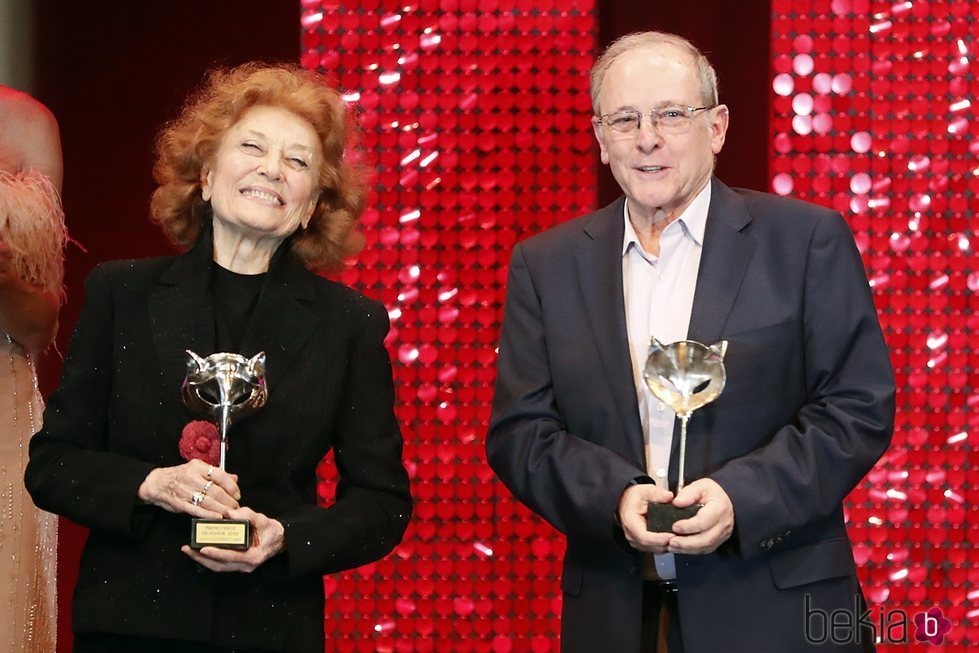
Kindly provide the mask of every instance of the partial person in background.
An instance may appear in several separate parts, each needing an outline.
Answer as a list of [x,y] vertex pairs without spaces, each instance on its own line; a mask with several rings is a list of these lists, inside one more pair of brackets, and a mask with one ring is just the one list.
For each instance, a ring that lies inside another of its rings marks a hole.
[[34,508],[23,484],[29,438],[41,427],[42,407],[33,359],[53,342],[57,330],[59,305],[63,295],[63,247],[67,239],[60,199],[62,164],[58,126],[52,114],[30,96],[0,85],[0,563],[0,651],[50,653],[55,650],[56,622],[56,572],[57,517]]
[[[42,431],[32,440],[26,482],[37,504],[89,527],[72,608],[75,653],[262,651],[320,653],[325,649],[323,575],[366,564],[388,554],[401,539],[411,514],[408,476],[401,460],[402,440],[395,414],[391,361],[383,343],[390,325],[383,305],[313,272],[343,267],[343,258],[363,247],[355,228],[367,193],[363,171],[344,156],[351,135],[345,104],[320,76],[293,65],[250,64],[215,72],[159,137],[151,215],[184,254],[160,258],[110,262],[96,268],[87,281],[85,303],[67,355],[60,387],[51,395]],[[226,471],[182,451],[180,434],[200,419],[180,401],[188,349],[204,356],[217,352],[266,353],[268,400],[264,407],[231,427]],[[253,537],[249,549],[189,548],[191,517],[218,519],[226,516],[251,522]],[[339,476],[334,504],[318,506],[316,467],[332,448]]]

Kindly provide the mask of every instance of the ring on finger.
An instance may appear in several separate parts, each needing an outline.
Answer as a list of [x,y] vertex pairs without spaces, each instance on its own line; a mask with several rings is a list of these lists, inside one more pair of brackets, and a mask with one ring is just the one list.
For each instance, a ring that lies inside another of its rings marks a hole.
[[201,490],[202,495],[206,495],[208,491],[211,487],[213,485],[213,481],[212,480],[208,480],[203,487],[202,492]]
[[213,471],[214,471],[214,467],[213,466],[209,466],[206,473],[206,476],[209,481],[211,480]]
[[192,505],[196,507],[200,506],[203,501],[205,497],[204,492],[197,491],[193,493],[191,500]]

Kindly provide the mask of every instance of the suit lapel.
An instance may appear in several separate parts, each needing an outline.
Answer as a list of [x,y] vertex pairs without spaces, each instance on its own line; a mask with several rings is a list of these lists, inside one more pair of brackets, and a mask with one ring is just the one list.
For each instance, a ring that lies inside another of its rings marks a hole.
[[[721,338],[728,317],[739,292],[756,243],[745,231],[752,220],[740,196],[718,180],[713,177],[703,248],[688,332],[688,338],[711,346]],[[687,455],[685,473],[687,483],[700,478],[708,462],[711,445],[708,435],[715,417],[709,405],[693,415],[688,424]],[[669,483],[671,488],[676,488],[678,479],[680,424],[676,419],[669,468]]]
[[703,248],[688,332],[688,338],[710,345],[720,338],[727,319],[738,293],[755,245],[754,240],[742,231],[752,222],[742,199],[728,187],[714,178],[705,232]]
[[212,354],[215,346],[215,322],[210,290],[210,238],[202,238],[193,249],[175,259],[173,264],[159,279],[157,289],[147,297],[148,312],[155,349],[162,370],[165,387],[175,397],[179,397],[181,385],[186,373],[186,349],[204,356]]
[[620,198],[588,219],[583,226],[584,235],[576,251],[576,263],[580,288],[584,302],[584,313],[588,320],[614,402],[628,431],[626,435],[635,461],[645,467],[644,446],[628,341],[624,302],[622,271],[622,242],[624,234],[624,198]]
[[[206,232],[192,250],[176,258],[173,264],[160,278],[158,288],[146,299],[154,344],[163,374],[165,386],[177,398],[186,373],[186,349],[205,357],[215,352],[216,343],[214,306],[211,288],[212,240]],[[242,341],[241,354],[249,357],[264,350],[268,358],[267,382],[270,387],[279,379],[308,340],[320,319],[319,315],[309,310],[306,305],[316,298],[310,274],[288,254],[287,245],[283,245],[274,257],[265,283]]]
[[284,243],[274,257],[268,275],[252,317],[242,340],[242,354],[248,357],[265,350],[267,358],[267,384],[271,389],[290,366],[311,336],[322,317],[308,308],[316,298],[312,274],[305,270],[288,252],[288,243]]

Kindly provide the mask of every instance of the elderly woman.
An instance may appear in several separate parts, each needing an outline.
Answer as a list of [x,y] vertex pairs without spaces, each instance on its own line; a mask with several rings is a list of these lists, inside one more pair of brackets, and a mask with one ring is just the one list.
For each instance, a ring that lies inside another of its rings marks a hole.
[[[360,245],[352,233],[365,196],[362,175],[343,155],[349,136],[342,100],[317,76],[296,67],[249,65],[216,73],[159,138],[152,215],[177,245],[190,249],[180,256],[100,265],[87,280],[85,304],[66,359],[61,386],[50,398],[42,431],[32,440],[26,484],[38,505],[90,527],[73,604],[74,651],[322,651],[324,647],[324,599],[321,575],[361,565],[387,554],[400,540],[412,511],[407,477],[401,459],[402,441],[394,414],[391,366],[383,342],[389,326],[386,310],[378,303],[309,270],[337,268]],[[268,403],[231,427],[226,472],[198,459],[182,462],[178,440],[195,416],[180,402],[186,349],[205,355],[214,352],[267,353]],[[245,552],[211,547],[189,549],[190,517],[249,520],[252,544]],[[317,506],[315,467],[332,447],[340,477],[334,505]]]

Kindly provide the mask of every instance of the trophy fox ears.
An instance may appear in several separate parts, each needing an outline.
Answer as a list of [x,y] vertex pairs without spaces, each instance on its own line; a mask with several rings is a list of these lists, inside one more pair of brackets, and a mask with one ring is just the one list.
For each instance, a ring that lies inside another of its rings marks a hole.
[[266,368],[266,355],[263,350],[248,360],[247,369],[248,373],[254,377],[264,376]]
[[[710,350],[711,353],[717,356],[721,359],[725,356],[728,344],[728,340],[721,340],[708,347],[701,345],[700,346],[705,347]],[[678,343],[672,343],[668,345],[664,345],[658,341],[655,337],[651,337],[650,342],[649,350],[648,352],[650,355],[667,350],[673,345]]]
[[[247,372],[254,377],[259,377],[264,376],[266,369],[266,355],[263,350],[248,360],[246,367]],[[185,350],[187,357],[187,368],[189,373],[194,374],[200,374],[208,364],[206,359],[201,357],[191,350]]]
[[709,347],[710,351],[722,359],[724,358],[728,345],[728,340],[720,340],[714,344]]
[[205,360],[191,350],[185,350],[187,357],[187,367],[189,372],[199,372],[206,364]]

